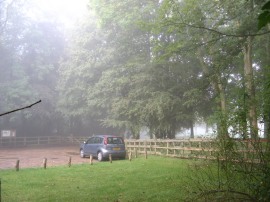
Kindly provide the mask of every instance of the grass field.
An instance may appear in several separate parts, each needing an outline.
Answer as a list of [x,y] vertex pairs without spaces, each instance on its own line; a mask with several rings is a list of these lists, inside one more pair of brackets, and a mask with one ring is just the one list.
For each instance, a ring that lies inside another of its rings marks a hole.
[[185,183],[189,170],[188,164],[192,161],[186,160],[151,156],[146,159],[142,157],[130,161],[124,160],[113,161],[113,163],[107,162],[96,163],[93,165],[88,164],[74,165],[70,167],[64,166],[48,168],[45,170],[41,168],[21,169],[18,173],[14,170],[0,170],[1,186],[1,192],[2,202],[17,201],[101,201],[184,201],[186,194]]

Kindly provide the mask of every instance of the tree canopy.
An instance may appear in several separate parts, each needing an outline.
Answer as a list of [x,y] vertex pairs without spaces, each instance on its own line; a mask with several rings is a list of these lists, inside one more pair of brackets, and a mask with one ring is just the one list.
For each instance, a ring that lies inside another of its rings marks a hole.
[[[256,138],[260,135],[266,137],[270,130],[269,70],[270,66],[269,45],[269,1],[224,1],[166,0],[162,1],[146,0],[129,0],[125,1],[109,0],[89,0],[87,16],[69,34],[55,18],[49,18],[28,1],[13,1],[3,0],[0,5],[0,71],[0,113],[14,109],[40,99],[43,103],[33,110],[25,110],[3,117],[0,122],[0,128],[16,128],[21,135],[49,134],[53,133],[91,135],[95,133],[132,134],[134,138],[139,138],[140,130],[147,128],[149,137],[164,138],[175,138],[176,134],[186,129],[190,129],[190,137],[194,137],[193,125],[202,121],[216,128],[219,136],[239,137],[246,138],[251,137]],[[35,19],[26,11],[30,10],[40,15]],[[258,123],[264,123],[264,132],[259,130]]]

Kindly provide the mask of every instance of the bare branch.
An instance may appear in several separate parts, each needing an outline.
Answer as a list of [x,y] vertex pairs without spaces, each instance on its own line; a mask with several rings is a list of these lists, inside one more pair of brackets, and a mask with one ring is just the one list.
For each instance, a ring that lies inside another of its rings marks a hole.
[[268,34],[270,33],[270,31],[263,32],[259,33],[241,34],[232,34],[221,32],[217,30],[202,26],[198,26],[196,25],[183,22],[174,22],[169,20],[168,20],[166,25],[165,23],[165,26],[172,25],[177,26],[181,26],[192,27],[190,28],[205,30],[210,32],[215,33],[224,37],[238,37],[259,36],[263,35]]
[[3,116],[14,112],[22,110],[28,108],[30,108],[35,105],[41,102],[41,100],[38,101],[28,106],[17,109],[3,113],[4,114],[0,114],[0,116]]
[[259,30],[255,33],[241,34],[225,33],[218,30],[202,26],[199,26],[194,24],[186,23],[184,20],[183,16],[180,12],[177,6],[176,5],[175,1],[171,1],[171,3],[174,7],[174,10],[177,12],[181,19],[181,22],[175,22],[168,19],[167,18],[167,22],[168,22],[172,23],[168,25],[173,25],[191,27],[191,28],[205,30],[210,32],[215,33],[221,36],[226,37],[238,37],[236,38],[242,37],[240,38],[244,37],[244,38],[252,36],[251,37],[259,36],[263,35],[268,34],[270,33],[270,31],[263,32],[259,32]]
[[232,37],[243,37],[254,36],[258,36],[268,34],[270,33],[270,31],[262,32],[263,33],[258,33],[242,34],[241,35],[235,34],[230,34],[221,32],[217,30],[201,26],[192,25],[192,24],[185,23],[181,22],[183,23],[178,23],[176,24],[181,24],[186,26],[198,29],[202,29],[212,32],[216,33],[223,36]]

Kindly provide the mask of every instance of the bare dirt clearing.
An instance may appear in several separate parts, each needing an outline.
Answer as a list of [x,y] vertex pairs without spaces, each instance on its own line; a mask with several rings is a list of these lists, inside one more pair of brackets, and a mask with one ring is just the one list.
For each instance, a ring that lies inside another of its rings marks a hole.
[[32,146],[16,148],[15,147],[5,148],[0,148],[0,169],[8,169],[15,168],[16,161],[20,159],[20,168],[42,167],[44,158],[47,158],[47,167],[51,167],[61,165],[68,165],[69,158],[71,157],[71,164],[89,163],[89,159],[85,158],[81,158],[79,154],[79,145],[55,145],[51,146],[47,145],[40,145],[38,146]]

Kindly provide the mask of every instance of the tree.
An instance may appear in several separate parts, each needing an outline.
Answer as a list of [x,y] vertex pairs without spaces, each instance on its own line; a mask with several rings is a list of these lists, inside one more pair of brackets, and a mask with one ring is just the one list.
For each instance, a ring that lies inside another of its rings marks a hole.
[[3,56],[0,63],[1,75],[1,80],[0,95],[1,93],[0,105],[1,111],[7,111],[22,105],[26,105],[33,100],[43,98],[43,104],[38,108],[31,111],[25,110],[15,114],[5,116],[1,122],[1,127],[6,128],[12,127],[18,130],[18,135],[33,135],[39,133],[49,134],[55,128],[53,118],[54,107],[55,99],[54,88],[56,80],[57,64],[63,48],[64,37],[62,33],[54,22],[48,20],[44,17],[43,21],[36,21],[30,16],[26,14],[27,6],[32,6],[20,1],[12,1],[8,6],[8,10],[5,12],[4,22],[2,29],[0,41],[1,41],[0,50]]
[[[198,49],[198,58],[201,62],[203,71],[205,75],[213,74],[207,77],[211,79],[212,86],[219,98],[221,117],[223,127],[220,128],[222,132],[226,136],[228,126],[227,125],[228,114],[226,108],[226,103],[230,103],[225,100],[226,88],[227,84],[225,79],[228,78],[224,72],[231,69],[235,65],[231,63],[231,58],[237,59],[234,55],[243,55],[243,77],[245,80],[246,97],[247,115],[251,133],[253,137],[257,137],[257,126],[256,97],[254,89],[254,80],[252,64],[252,59],[253,55],[251,51],[251,39],[264,33],[257,33],[256,26],[256,13],[261,4],[252,4],[252,2],[236,2],[233,4],[226,2],[213,2],[207,1],[203,2],[169,1],[163,1],[162,20],[161,18],[162,25],[172,32],[177,32],[185,36],[191,42],[184,45],[178,46],[178,50],[174,50],[174,53],[183,51],[187,49]],[[224,57],[215,62],[213,53],[219,53],[219,58]],[[242,9],[249,9],[249,15],[247,16]],[[219,61],[227,61],[227,64],[219,64]],[[191,11],[195,17],[190,16]],[[209,13],[210,9],[213,11]],[[241,63],[236,62],[237,65]]]

